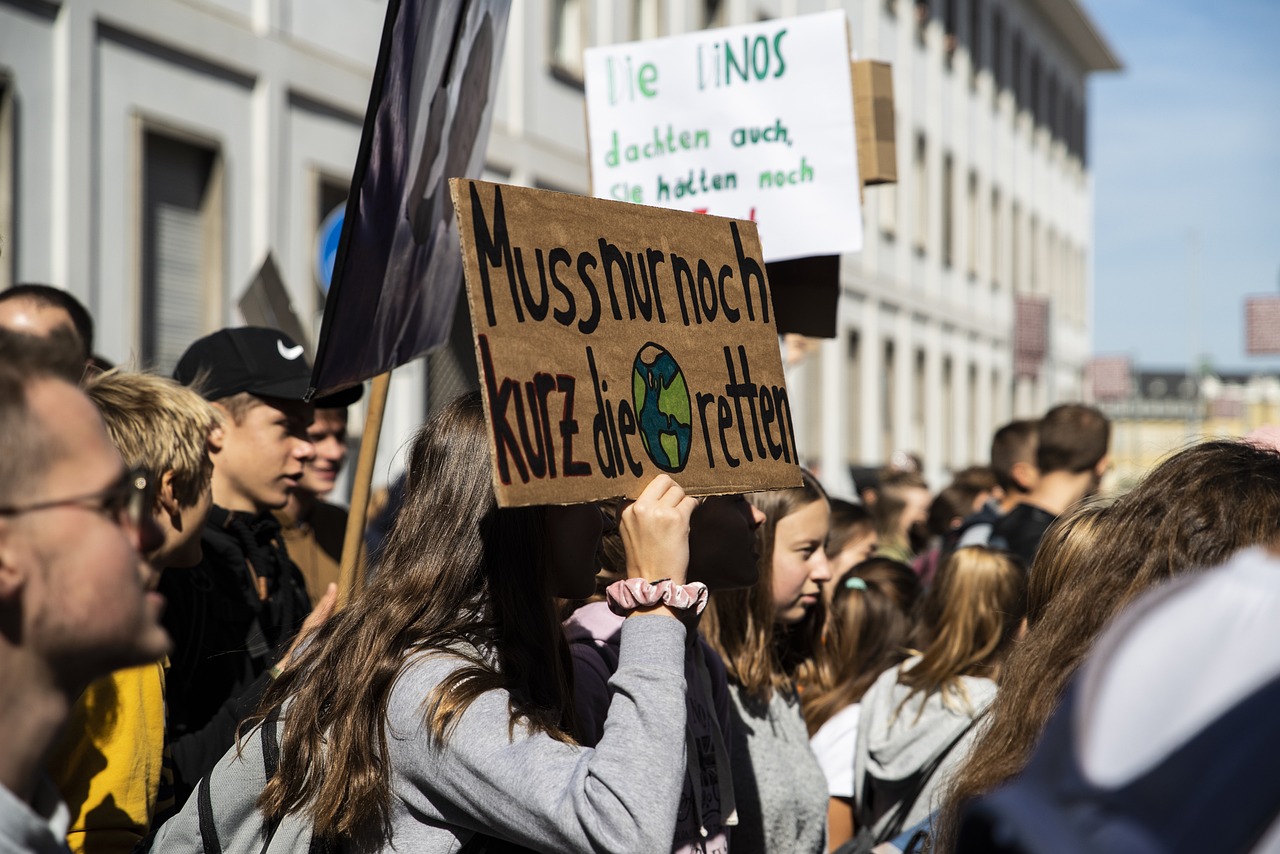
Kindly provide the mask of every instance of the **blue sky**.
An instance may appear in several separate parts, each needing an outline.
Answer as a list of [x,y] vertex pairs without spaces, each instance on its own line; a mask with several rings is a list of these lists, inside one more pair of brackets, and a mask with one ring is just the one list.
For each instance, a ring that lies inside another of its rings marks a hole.
[[[1185,366],[1195,353],[1206,354],[1216,368],[1231,370],[1280,370],[1280,358],[1247,357],[1243,348],[1243,298],[1253,293],[1280,293],[1280,2],[1270,0],[1082,0],[1085,7],[1125,64],[1123,72],[1093,75],[1090,85],[1090,158],[1095,184],[1095,256],[1094,343],[1098,354],[1129,354],[1140,367]],[[1197,294],[1192,298],[1192,234],[1198,247]]]

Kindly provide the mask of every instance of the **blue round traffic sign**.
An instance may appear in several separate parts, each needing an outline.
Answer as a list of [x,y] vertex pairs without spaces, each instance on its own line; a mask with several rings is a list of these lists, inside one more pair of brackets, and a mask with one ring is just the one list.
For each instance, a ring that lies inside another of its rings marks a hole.
[[341,234],[346,206],[345,202],[335,208],[324,218],[317,232],[315,251],[315,272],[322,291],[327,295],[330,286]]

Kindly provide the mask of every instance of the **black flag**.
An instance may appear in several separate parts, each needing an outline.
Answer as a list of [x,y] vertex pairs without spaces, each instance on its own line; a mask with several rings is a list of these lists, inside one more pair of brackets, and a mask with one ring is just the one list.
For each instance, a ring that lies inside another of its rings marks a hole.
[[357,384],[412,360],[447,339],[462,277],[461,252],[447,181],[451,177],[479,177],[482,169],[511,0],[389,0],[379,55],[312,374],[313,397]]

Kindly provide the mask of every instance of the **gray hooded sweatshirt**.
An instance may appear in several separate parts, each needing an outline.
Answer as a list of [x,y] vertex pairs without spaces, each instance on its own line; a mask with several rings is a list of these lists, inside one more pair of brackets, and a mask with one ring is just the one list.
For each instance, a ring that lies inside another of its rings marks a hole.
[[[511,732],[507,692],[497,689],[480,695],[460,717],[444,747],[428,737],[423,705],[431,690],[462,663],[455,655],[416,655],[391,691],[386,721],[392,793],[390,839],[375,850],[427,854],[454,854],[479,831],[542,852],[649,854],[670,849],[685,770],[685,626],[671,617],[646,615],[627,619],[622,626],[618,668],[610,680],[611,697],[603,735],[594,749],[565,744],[518,724]],[[214,821],[223,852],[307,852],[310,841],[310,825],[301,814],[287,815],[268,846],[263,846],[263,821],[254,804],[265,783],[260,728],[245,740],[243,752],[229,751],[200,786],[208,787]],[[182,811],[159,830],[153,850],[167,854],[203,854],[199,823],[199,787]]]
[[[921,773],[986,709],[994,697],[997,686],[990,678],[959,676],[968,700],[952,695],[945,705],[941,693],[917,694],[903,705],[911,689],[899,683],[898,675],[920,661],[917,656],[883,673],[863,697],[854,758],[854,790],[859,825],[869,821],[878,834],[882,834],[900,803],[918,783]],[[976,725],[952,748],[935,773],[925,785],[901,827],[908,828],[924,820],[939,807],[947,778],[963,763],[978,733]]]

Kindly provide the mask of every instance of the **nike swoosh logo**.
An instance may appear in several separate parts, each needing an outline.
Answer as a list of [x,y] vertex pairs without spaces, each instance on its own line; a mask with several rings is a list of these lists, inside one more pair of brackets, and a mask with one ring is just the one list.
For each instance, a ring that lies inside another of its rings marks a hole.
[[302,345],[296,345],[291,348],[286,348],[282,340],[277,339],[277,346],[279,354],[285,359],[290,361],[295,360],[301,356],[304,349]]

